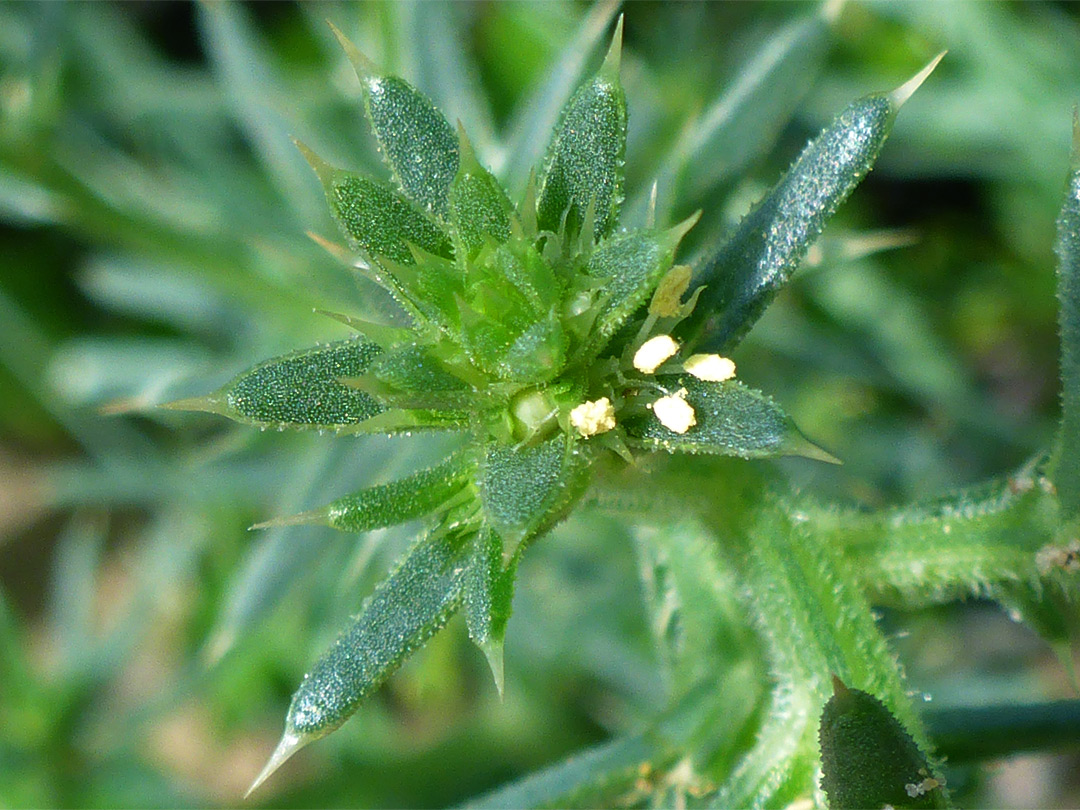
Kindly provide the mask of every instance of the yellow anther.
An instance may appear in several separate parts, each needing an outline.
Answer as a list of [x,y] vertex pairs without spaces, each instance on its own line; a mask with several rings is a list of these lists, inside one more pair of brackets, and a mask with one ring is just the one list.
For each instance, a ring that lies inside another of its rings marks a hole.
[[675,433],[683,434],[697,424],[695,409],[686,401],[687,390],[683,388],[674,394],[663,397],[657,400],[650,406],[659,422],[665,427]]
[[694,354],[684,362],[684,368],[686,372],[699,379],[710,382],[722,382],[735,377],[736,368],[733,361],[717,354]]
[[646,374],[651,374],[668,359],[675,355],[679,348],[677,342],[669,335],[658,335],[648,340],[639,347],[634,356],[633,363],[635,369]]
[[571,410],[569,417],[571,425],[584,437],[588,437],[609,431],[616,426],[615,412],[611,402],[606,396],[594,401],[587,401],[577,406]]

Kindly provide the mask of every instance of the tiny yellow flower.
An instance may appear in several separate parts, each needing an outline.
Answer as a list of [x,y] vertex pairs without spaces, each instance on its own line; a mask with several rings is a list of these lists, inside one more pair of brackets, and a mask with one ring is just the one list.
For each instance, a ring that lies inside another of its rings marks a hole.
[[588,437],[609,431],[616,426],[615,412],[611,402],[606,396],[594,401],[587,401],[577,406],[571,410],[569,417],[571,425],[584,437]]
[[699,379],[710,382],[722,382],[735,377],[736,368],[733,361],[717,354],[694,354],[684,362],[684,368],[686,372]]
[[686,401],[687,390],[683,388],[674,394],[663,397],[657,400],[650,406],[659,422],[665,427],[675,433],[683,434],[697,424],[695,409]]
[[677,342],[669,335],[658,335],[644,342],[636,352],[633,359],[633,365],[639,371],[646,374],[651,374],[668,359],[675,355],[679,348]]

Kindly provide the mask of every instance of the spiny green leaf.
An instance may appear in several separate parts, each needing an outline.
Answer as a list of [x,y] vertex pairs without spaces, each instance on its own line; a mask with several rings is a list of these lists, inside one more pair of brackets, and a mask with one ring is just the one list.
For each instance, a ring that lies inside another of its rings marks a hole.
[[449,190],[450,200],[450,217],[456,237],[460,240],[463,258],[472,258],[488,239],[500,244],[506,242],[510,236],[510,218],[513,207],[498,181],[478,161],[463,131],[459,132],[461,161],[458,172]]
[[821,716],[819,736],[822,760],[822,788],[827,793],[831,810],[855,810],[888,806],[899,808],[942,808],[948,805],[940,782],[931,776],[929,763],[910,735],[880,700],[867,692],[849,688],[834,676],[834,693],[825,706]]
[[[746,333],[797,267],[804,254],[843,201],[871,169],[890,130],[898,108],[914,89],[909,81],[891,94],[877,93],[854,102],[803,150],[787,173],[741,222],[732,236],[698,273],[697,283],[707,285],[692,316],[679,327],[693,348],[721,351],[733,345]],[[914,78],[920,81],[925,77],[925,70]]]
[[415,261],[408,245],[414,245],[436,255],[449,256],[451,251],[450,241],[432,221],[389,186],[376,180],[334,168],[322,160],[301,143],[296,144],[315,170],[324,187],[332,213],[352,246],[371,258],[385,258],[401,264],[411,264]]
[[207,411],[261,427],[343,430],[383,413],[385,409],[369,395],[342,384],[339,379],[363,375],[382,351],[376,344],[360,339],[353,339],[295,352],[266,361],[239,375],[223,388],[204,398],[180,401],[166,406],[173,409]]
[[799,455],[819,460],[836,462],[833,457],[806,439],[783,410],[768,396],[737,381],[710,383],[688,376],[657,378],[670,390],[686,389],[686,400],[694,410],[696,424],[680,435],[663,425],[651,414],[627,423],[628,434],[644,446],[671,452],[707,453],[752,458],[786,455]]
[[486,517],[500,535],[515,544],[531,536],[551,524],[582,492],[586,484],[590,455],[587,447],[560,433],[532,447],[504,446],[493,442],[481,463],[477,481]]
[[586,267],[586,273],[594,278],[606,280],[602,288],[603,298],[593,326],[591,353],[598,353],[620,326],[648,300],[656,286],[670,268],[679,242],[697,220],[696,215],[671,229],[661,232],[638,230],[613,237],[601,243],[593,253]]
[[560,51],[543,83],[521,106],[508,126],[505,173],[511,193],[520,194],[530,173],[543,156],[549,133],[556,127],[566,102],[583,79],[587,60],[593,49],[600,40],[619,7],[619,0],[599,0],[583,15],[579,26]]
[[540,229],[558,232],[564,216],[567,234],[576,234],[581,228],[588,205],[595,206],[595,235],[601,238],[610,233],[616,225],[623,194],[623,163],[625,154],[627,117],[625,95],[618,77],[623,23],[620,18],[609,52],[599,73],[576,92],[563,111],[561,123],[550,146],[544,172],[540,181],[537,214]]
[[448,189],[458,170],[459,157],[457,140],[450,125],[430,100],[401,78],[382,74],[335,27],[335,31],[360,80],[364,96],[364,108],[385,160],[405,195],[422,207],[441,217],[448,212]]
[[467,525],[437,531],[421,539],[367,601],[355,623],[340,636],[306,676],[292,699],[286,721],[286,733],[308,741],[324,736],[339,726],[354,713],[360,701],[385,681],[407,656],[416,650],[443,626],[458,606],[466,569],[463,562],[475,529]]
[[443,368],[421,345],[409,344],[394,348],[378,357],[370,367],[370,375],[379,381],[401,391],[414,392],[462,392],[471,390],[466,383]]
[[427,515],[442,507],[464,488],[476,464],[465,454],[456,454],[443,463],[390,483],[369,487],[335,500],[323,507],[296,515],[257,524],[251,528],[266,528],[285,525],[322,524],[346,532],[362,532],[395,525]]
[[1062,398],[1062,416],[1052,475],[1059,494],[1064,518],[1071,519],[1080,514],[1080,120],[1074,110],[1074,139],[1073,168],[1069,178],[1065,199],[1058,221],[1058,236],[1056,250],[1059,259],[1058,278],[1058,293],[1060,308]]
[[503,541],[495,532],[485,528],[478,533],[472,541],[463,595],[464,611],[470,638],[480,647],[488,661],[500,696],[504,690],[503,661],[503,645],[507,623],[510,617],[517,566],[520,555],[515,554],[504,569]]

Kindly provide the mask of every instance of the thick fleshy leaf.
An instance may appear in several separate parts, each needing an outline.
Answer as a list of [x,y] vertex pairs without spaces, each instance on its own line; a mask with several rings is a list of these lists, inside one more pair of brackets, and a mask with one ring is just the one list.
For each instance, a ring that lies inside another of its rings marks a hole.
[[738,456],[742,458],[756,458],[785,455],[799,455],[819,460],[835,462],[833,457],[806,439],[787,415],[770,397],[737,381],[714,383],[702,381],[688,375],[684,377],[658,378],[665,387],[673,391],[686,388],[686,402],[694,409],[696,424],[681,434],[668,429],[651,414],[627,422],[627,432],[636,442],[649,448],[673,452],[700,453]]
[[582,494],[588,479],[589,453],[583,443],[571,441],[562,433],[531,447],[518,447],[492,444],[481,463],[477,482],[480,490],[485,516],[498,533],[514,544],[534,535],[551,525],[572,502]]
[[602,303],[595,317],[590,352],[599,352],[607,341],[629,317],[648,301],[656,286],[671,267],[677,246],[682,238],[697,220],[696,216],[668,230],[661,232],[638,230],[606,240],[593,252],[585,270],[592,277],[605,280],[602,286]]
[[706,285],[693,315],[679,327],[693,348],[724,351],[744,335],[791,276],[812,242],[818,237],[832,215],[873,166],[889,132],[898,109],[937,62],[933,63],[909,82],[890,94],[873,94],[851,104],[820,135],[808,144],[782,179],[741,222],[735,232],[699,270],[695,282]]
[[450,256],[450,241],[429,218],[385,183],[335,168],[323,161],[299,141],[297,146],[308,160],[322,182],[331,211],[352,246],[371,259],[384,258],[400,264],[413,264],[414,258],[408,246],[413,245],[433,254]]
[[620,19],[610,50],[598,74],[580,88],[568,102],[549,150],[543,175],[540,180],[537,213],[539,228],[554,232],[558,232],[565,216],[566,233],[575,234],[580,230],[590,203],[594,206],[594,232],[597,237],[606,236],[616,225],[623,194],[623,163],[625,154],[627,117],[625,94],[619,81],[619,73],[622,27]]
[[365,604],[355,623],[340,636],[306,676],[293,696],[286,718],[286,727],[281,742],[252,788],[256,787],[299,748],[335,730],[353,714],[362,700],[382,684],[403,661],[443,627],[459,605],[466,569],[464,562],[475,530],[469,525],[435,532],[421,539],[398,566],[379,586]]
[[1073,168],[1070,175],[1064,204],[1058,220],[1058,238],[1056,248],[1059,260],[1058,279],[1058,293],[1060,308],[1062,398],[1062,417],[1052,476],[1060,497],[1063,517],[1070,519],[1080,514],[1080,120],[1074,113],[1074,141]]
[[342,531],[359,532],[396,525],[428,515],[442,507],[464,488],[475,466],[466,454],[456,454],[443,463],[389,483],[366,488],[335,500],[321,508],[256,525],[252,528],[266,528],[285,525],[322,524]]
[[834,694],[825,705],[820,721],[819,734],[822,762],[821,785],[828,797],[830,810],[857,810],[861,808],[890,806],[897,808],[942,808],[948,806],[941,782],[931,776],[929,763],[908,732],[877,697],[861,690],[849,688],[834,676]]
[[348,429],[384,412],[384,408],[370,395],[344,385],[340,379],[364,375],[373,360],[383,352],[376,344],[360,339],[353,339],[295,352],[266,361],[239,375],[223,388],[207,397],[176,402],[165,406],[173,409],[205,411],[263,427],[307,429]]
[[464,612],[470,637],[484,653],[490,666],[498,690],[501,696],[504,688],[503,665],[503,646],[506,628],[510,616],[519,555],[515,555],[504,569],[503,541],[495,532],[485,528],[476,535],[472,542],[463,594]]
[[461,160],[459,170],[450,187],[450,219],[465,256],[459,258],[472,257],[489,239],[501,244],[509,240],[512,205],[498,181],[478,161],[463,132],[460,132],[460,148]]
[[449,123],[429,99],[401,78],[382,74],[339,32],[334,29],[357,73],[363,90],[365,111],[384,158],[405,195],[425,209],[439,216],[445,215],[448,209],[448,189],[458,170],[459,156],[457,139]]

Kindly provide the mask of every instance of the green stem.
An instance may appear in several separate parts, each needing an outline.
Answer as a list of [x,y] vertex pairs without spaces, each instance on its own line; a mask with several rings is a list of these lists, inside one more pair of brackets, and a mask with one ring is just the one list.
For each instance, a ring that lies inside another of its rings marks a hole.
[[956,707],[927,709],[925,718],[930,734],[937,744],[940,754],[953,762],[961,762],[990,759],[1014,754],[1020,751],[1042,751],[1080,744],[1080,700],[1059,700],[1026,705],[999,705],[979,707]]

